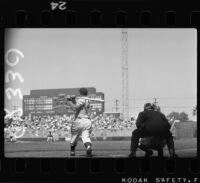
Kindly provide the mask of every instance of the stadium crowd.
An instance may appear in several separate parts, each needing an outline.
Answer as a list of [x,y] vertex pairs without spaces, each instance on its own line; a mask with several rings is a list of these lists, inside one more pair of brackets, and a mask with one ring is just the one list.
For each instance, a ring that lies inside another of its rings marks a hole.
[[134,125],[135,127],[135,121],[133,120],[123,120],[119,118],[115,118],[114,116],[108,116],[104,117],[103,115],[100,115],[92,119],[93,128],[94,130],[98,130],[105,129],[113,131],[122,130],[128,129],[133,127]]
[[[64,137],[68,136],[73,119],[73,115],[69,116],[65,115],[58,116],[60,115],[56,115],[52,116],[33,116],[32,118],[26,117],[23,118],[23,119],[15,117],[16,118],[9,118],[5,119],[5,133],[10,132],[15,133],[15,131],[18,131],[20,127],[24,127],[26,132],[26,136],[33,137],[46,137],[47,135],[50,131],[54,134],[55,134],[59,137]],[[135,122],[132,118],[132,120],[123,120],[119,118],[115,118],[114,116],[108,116],[101,115],[91,118],[92,122],[92,130],[95,134],[95,131],[106,129],[106,130],[115,131],[124,130],[132,128],[135,126]]]

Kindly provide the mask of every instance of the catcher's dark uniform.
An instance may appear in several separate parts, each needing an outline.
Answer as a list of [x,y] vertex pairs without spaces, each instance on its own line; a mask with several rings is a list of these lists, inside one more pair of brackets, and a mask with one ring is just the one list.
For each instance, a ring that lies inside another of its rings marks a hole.
[[145,110],[147,111],[140,112],[137,119],[136,124],[137,128],[142,130],[142,131],[153,135],[157,134],[159,135],[163,133],[163,132],[165,133],[169,131],[170,127],[170,125],[164,114],[160,112],[152,110]]
[[161,136],[167,140],[167,144],[170,154],[170,156],[174,156],[172,155],[175,154],[174,149],[174,144],[172,135],[170,131],[170,125],[164,114],[160,113],[162,112],[155,111],[151,109],[147,109],[149,110],[145,110],[142,112],[140,112],[136,121],[136,123],[137,129],[136,129],[132,132],[131,145],[131,153],[134,157],[138,146],[139,139],[145,137],[157,136]]

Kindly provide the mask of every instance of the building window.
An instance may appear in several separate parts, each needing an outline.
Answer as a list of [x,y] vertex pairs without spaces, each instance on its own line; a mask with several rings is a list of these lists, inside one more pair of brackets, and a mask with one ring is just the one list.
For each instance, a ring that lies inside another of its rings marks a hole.
[[25,99],[25,104],[34,104],[35,102],[35,100],[33,99],[27,99],[26,101]]
[[34,108],[35,110],[34,105],[26,105],[25,108],[26,112],[28,110],[34,110]]
[[48,98],[46,101],[47,104],[52,104],[53,102],[52,98]]
[[53,109],[52,105],[36,105],[35,108],[36,106],[36,110],[52,110]]

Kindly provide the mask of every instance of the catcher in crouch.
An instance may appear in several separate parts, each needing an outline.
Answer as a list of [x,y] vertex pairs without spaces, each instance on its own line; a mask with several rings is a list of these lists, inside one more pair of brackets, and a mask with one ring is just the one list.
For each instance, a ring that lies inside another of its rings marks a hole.
[[[151,103],[148,103],[144,105],[144,111],[140,112],[137,119],[136,123],[137,129],[136,129],[132,132],[130,153],[129,157],[136,157],[136,152],[140,138],[156,136],[162,137],[162,139],[166,139],[167,146],[169,151],[170,157],[177,157],[176,153],[175,152],[173,137],[170,131],[170,125],[164,114],[158,111],[155,111],[153,105],[152,107]],[[163,153],[161,152],[160,152],[161,154]]]
[[88,94],[88,92],[86,88],[80,88],[79,92],[81,97],[84,97],[82,98],[77,98],[75,103],[71,97],[67,97],[67,103],[75,112],[75,118],[72,124],[71,131],[71,135],[70,150],[70,154],[71,156],[75,156],[75,150],[79,137],[81,136],[83,143],[86,149],[86,153],[87,157],[91,157],[92,155],[92,146],[90,138],[90,134],[92,129],[92,126],[90,118],[90,107],[89,100],[83,98],[86,97]]
[[[152,149],[157,151],[158,153],[158,157],[163,157],[164,152],[163,151],[164,146],[168,143],[167,142],[166,139],[161,136],[152,136],[150,137],[140,138],[139,142],[139,146],[138,147],[145,152],[145,157],[149,157],[153,155],[153,153]],[[156,111],[161,112],[160,109],[160,107],[155,105],[156,104],[152,104],[152,106],[155,112]]]

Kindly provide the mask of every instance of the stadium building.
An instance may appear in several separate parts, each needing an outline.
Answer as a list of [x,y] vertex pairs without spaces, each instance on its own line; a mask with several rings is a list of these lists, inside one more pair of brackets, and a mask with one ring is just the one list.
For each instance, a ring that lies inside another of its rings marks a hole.
[[[60,97],[59,96],[71,95],[75,95],[78,96],[79,94],[79,89],[81,88],[68,88],[64,89],[52,89],[32,90],[30,91],[30,95],[24,95],[23,98],[23,116],[29,116],[29,115],[33,116],[54,115],[64,115],[62,114],[71,115],[75,113],[69,108],[71,107],[58,107],[57,103]],[[104,110],[104,102],[91,101],[90,103],[92,108],[92,114],[95,115],[103,114]],[[92,87],[86,89],[88,89],[88,97],[97,99],[101,99],[104,100],[104,93],[100,92],[96,92],[96,88]]]

